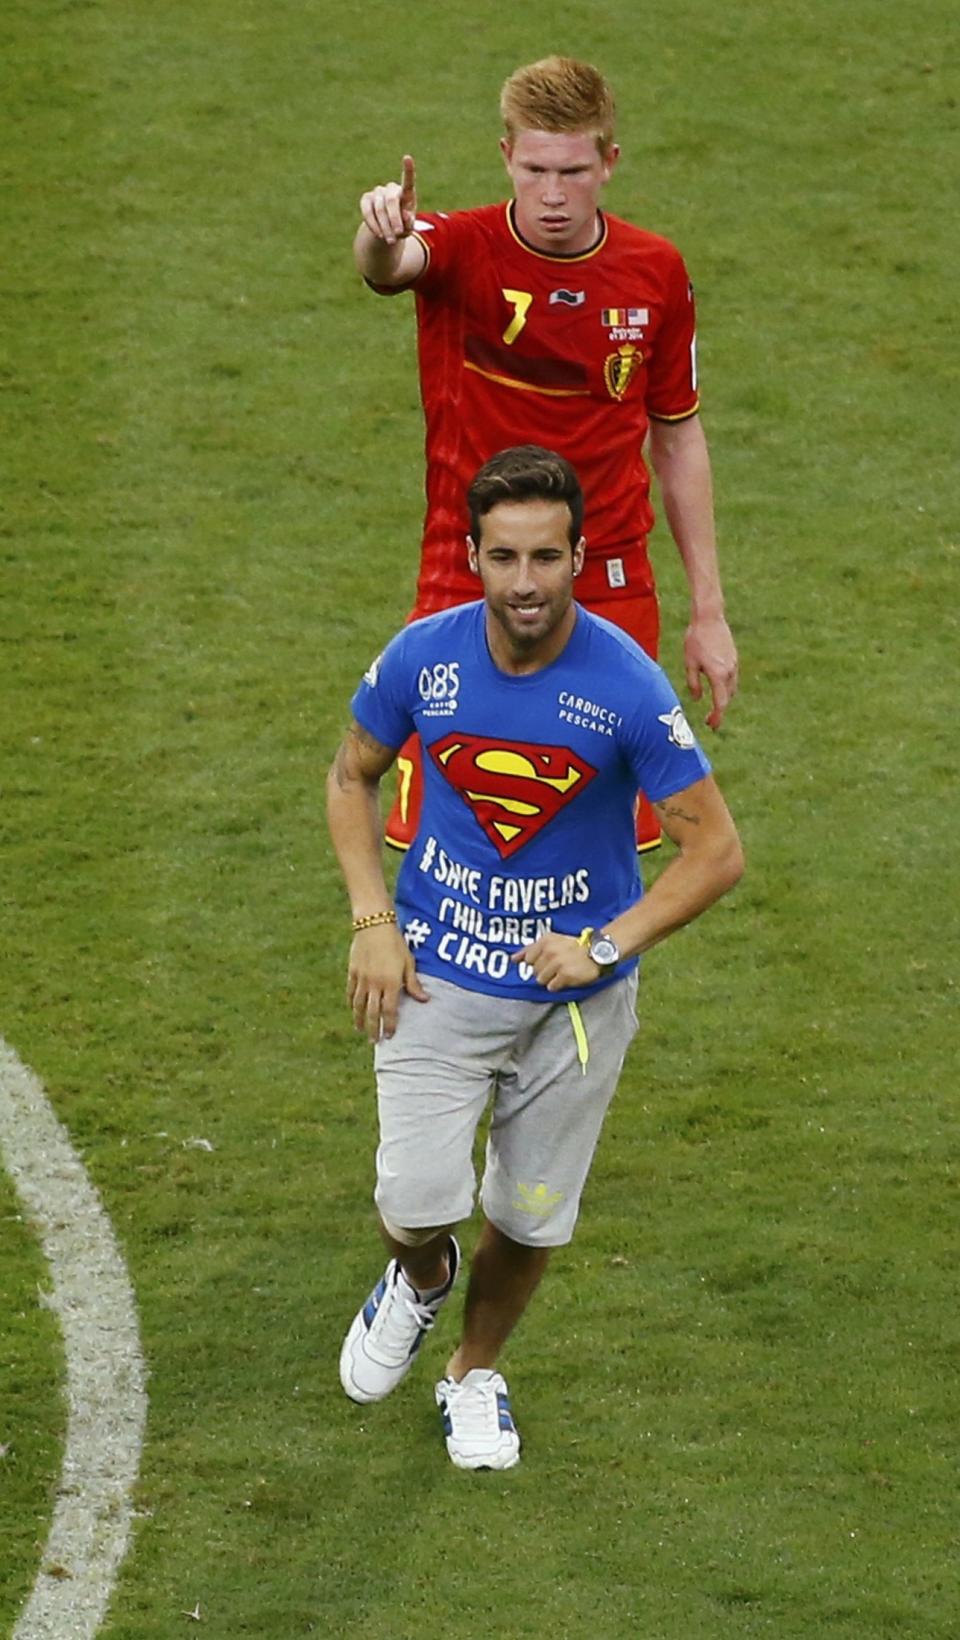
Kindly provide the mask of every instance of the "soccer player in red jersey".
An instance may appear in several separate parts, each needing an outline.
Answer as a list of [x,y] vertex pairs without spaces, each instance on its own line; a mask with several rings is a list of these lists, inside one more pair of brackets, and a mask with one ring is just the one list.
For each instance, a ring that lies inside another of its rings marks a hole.
[[[659,633],[658,605],[646,541],[653,524],[645,442],[689,584],[692,607],[684,645],[686,680],[694,698],[700,700],[705,676],[713,698],[706,722],[716,730],[737,685],[737,653],[725,616],[717,561],[709,454],[698,412],[694,297],[682,257],[669,241],[600,210],[600,195],[618,160],[612,91],[595,67],[556,55],[514,72],[503,87],[501,149],[514,194],[508,203],[449,213],[417,212],[414,158],[404,155],[401,179],[365,192],[354,250],[358,269],[380,294],[415,291],[421,392],[426,424],[426,517],[413,620],[479,596],[468,566],[466,491],[476,469],[500,449],[527,441],[555,449],[576,464],[585,491],[587,552],[576,596],[587,608],[621,626],[656,659]],[[387,840],[402,849],[413,839],[419,814],[419,749],[414,741],[398,757],[398,794],[386,828]],[[642,801],[638,817],[638,847],[655,848],[661,834],[651,809]]]

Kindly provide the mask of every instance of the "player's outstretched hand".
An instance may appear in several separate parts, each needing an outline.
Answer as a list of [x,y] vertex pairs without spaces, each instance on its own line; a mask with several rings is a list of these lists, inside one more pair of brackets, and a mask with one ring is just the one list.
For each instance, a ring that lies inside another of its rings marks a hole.
[[706,718],[707,725],[714,730],[719,728],[727,707],[738,689],[738,663],[736,646],[730,629],[723,615],[691,621],[685,636],[684,657],[687,684],[694,699],[700,701],[703,693],[703,675],[708,679],[712,697],[712,707]]
[[416,213],[415,163],[412,156],[404,154],[402,164],[402,180],[398,183],[394,181],[371,189],[361,196],[360,209],[364,223],[374,236],[389,245],[409,236],[413,229]]
[[599,977],[598,967],[585,948],[576,937],[550,932],[512,956],[511,961],[515,963],[525,962],[532,968],[538,982],[551,992],[595,983]]
[[430,1000],[418,977],[413,956],[397,928],[388,924],[362,930],[355,935],[351,946],[348,970],[347,999],[352,1011],[356,1029],[366,1034],[372,1042],[393,1035],[396,1029],[399,999],[404,992],[420,1003]]

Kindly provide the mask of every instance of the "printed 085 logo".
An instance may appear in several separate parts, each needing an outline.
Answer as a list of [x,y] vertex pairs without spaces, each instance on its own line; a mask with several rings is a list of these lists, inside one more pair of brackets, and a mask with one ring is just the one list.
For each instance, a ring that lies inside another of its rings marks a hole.
[[459,662],[437,662],[436,664],[422,667],[418,676],[418,691],[425,706],[425,715],[431,717],[452,715],[456,710],[460,689]]

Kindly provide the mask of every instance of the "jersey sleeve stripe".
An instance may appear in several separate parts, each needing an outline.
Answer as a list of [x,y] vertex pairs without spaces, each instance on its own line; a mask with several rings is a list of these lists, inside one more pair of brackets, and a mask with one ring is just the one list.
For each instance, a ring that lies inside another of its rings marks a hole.
[[421,233],[414,230],[411,237],[415,238],[422,247],[425,254],[425,260],[424,265],[417,277],[417,281],[411,281],[411,284],[415,283],[424,276],[430,266],[431,258],[431,253],[428,239]]
[[658,413],[652,410],[648,411],[649,419],[666,423],[678,423],[691,418],[699,412],[700,403],[699,397],[691,408],[678,414],[669,415]]

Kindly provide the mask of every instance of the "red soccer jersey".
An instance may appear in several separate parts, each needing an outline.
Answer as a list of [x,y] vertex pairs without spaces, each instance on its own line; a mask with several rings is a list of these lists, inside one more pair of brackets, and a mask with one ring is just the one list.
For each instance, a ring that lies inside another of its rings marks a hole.
[[426,424],[426,513],[416,612],[421,615],[477,597],[477,582],[468,570],[464,539],[469,526],[464,493],[481,464],[504,447],[531,442],[556,450],[574,463],[585,493],[586,564],[576,594],[586,605],[654,590],[645,544],[653,519],[642,449],[650,418],[681,421],[698,411],[693,294],[682,258],[670,242],[613,216],[602,215],[602,236],[594,249],[578,255],[553,255],[532,249],[514,228],[513,206],[504,204],[449,214],[420,213],[415,231],[427,254],[428,263],[416,282],[420,384]]

